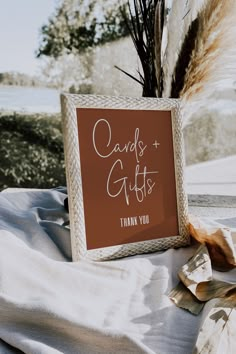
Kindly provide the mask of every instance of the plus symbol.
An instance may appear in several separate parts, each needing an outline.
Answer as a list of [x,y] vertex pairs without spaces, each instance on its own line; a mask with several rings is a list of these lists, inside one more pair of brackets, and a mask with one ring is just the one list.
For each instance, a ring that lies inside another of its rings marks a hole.
[[157,148],[160,144],[161,143],[159,143],[155,140],[155,142],[151,145],[155,146],[156,150]]

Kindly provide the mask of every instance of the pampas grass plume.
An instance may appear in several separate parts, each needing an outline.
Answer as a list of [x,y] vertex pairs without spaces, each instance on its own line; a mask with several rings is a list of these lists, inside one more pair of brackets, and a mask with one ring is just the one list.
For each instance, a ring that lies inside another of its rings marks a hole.
[[236,26],[236,0],[208,0],[198,16],[198,33],[195,44],[188,67],[186,72],[183,89],[180,95],[186,100],[198,94],[205,89],[209,82],[211,85],[221,79],[224,70],[225,78],[229,75],[234,75],[236,72],[236,66],[235,62],[236,58],[235,44]]

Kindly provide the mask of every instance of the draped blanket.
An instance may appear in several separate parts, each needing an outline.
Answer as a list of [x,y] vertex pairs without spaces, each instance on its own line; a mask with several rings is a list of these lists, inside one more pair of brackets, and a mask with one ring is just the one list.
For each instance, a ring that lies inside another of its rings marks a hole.
[[[210,321],[218,326],[215,330],[218,331],[223,320],[229,318],[229,310],[224,312],[224,303],[221,317],[214,316],[215,299],[209,300],[197,316],[175,305],[169,297],[170,292],[179,282],[178,271],[195,253],[199,245],[145,255],[136,256],[107,262],[93,262],[83,261],[76,263],[71,262],[70,234],[68,224],[68,215],[62,205],[67,193],[64,187],[50,190],[36,190],[8,189],[0,194],[0,353],[53,354],[87,354],[132,353],[189,354],[194,351],[198,353],[198,344],[203,353],[208,353],[202,349],[210,339],[204,337]],[[236,274],[234,269],[224,273],[213,271],[214,279],[235,282]],[[217,335],[218,341],[223,338],[224,345],[234,343],[236,330],[231,333],[228,326],[230,321],[226,322],[227,337]],[[231,305],[230,314],[235,316],[235,310]],[[231,353],[228,346],[227,354]],[[231,222],[236,224],[236,218]]]

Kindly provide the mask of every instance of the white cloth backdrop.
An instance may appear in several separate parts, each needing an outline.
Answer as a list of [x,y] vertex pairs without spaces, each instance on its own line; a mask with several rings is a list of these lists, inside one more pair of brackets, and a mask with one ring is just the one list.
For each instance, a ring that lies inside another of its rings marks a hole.
[[[107,262],[99,263],[85,261],[78,263],[71,263],[70,234],[67,226],[68,216],[63,207],[66,190],[62,188],[51,190],[6,190],[0,194],[0,353],[53,354],[63,353],[70,354],[154,353],[163,354],[191,354],[195,345],[201,324],[211,308],[210,301],[199,316],[195,316],[175,306],[168,297],[168,293],[178,282],[177,271],[189,258],[194,253],[195,247],[184,248]],[[235,271],[223,275],[230,282],[235,276]]]

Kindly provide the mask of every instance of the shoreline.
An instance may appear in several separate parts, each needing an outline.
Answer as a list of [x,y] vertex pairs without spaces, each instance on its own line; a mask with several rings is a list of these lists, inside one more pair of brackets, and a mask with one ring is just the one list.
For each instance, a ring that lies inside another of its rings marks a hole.
[[28,111],[23,109],[21,110],[9,109],[5,109],[0,107],[0,118],[4,116],[24,116],[28,117],[33,116],[45,118],[51,117],[52,116],[59,119],[61,118],[61,113],[60,111],[56,112],[46,112],[34,111],[36,112]]

